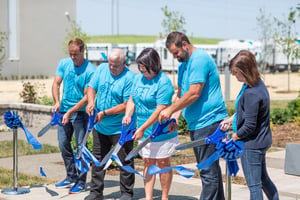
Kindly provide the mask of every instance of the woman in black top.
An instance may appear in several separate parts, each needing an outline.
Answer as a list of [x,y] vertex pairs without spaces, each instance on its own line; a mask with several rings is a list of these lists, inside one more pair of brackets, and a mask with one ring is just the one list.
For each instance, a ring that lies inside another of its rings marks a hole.
[[276,200],[279,199],[278,192],[274,184],[269,177],[267,171],[265,158],[266,152],[270,147],[272,143],[272,136],[270,128],[270,101],[269,94],[265,85],[261,79],[255,57],[251,52],[242,49],[230,62],[230,68],[233,75],[236,76],[237,80],[244,83],[242,88],[236,100],[236,108],[237,112],[232,116],[222,122],[221,122],[223,130],[227,130],[232,123],[233,132],[232,139],[243,141],[245,147],[244,152],[241,157],[241,161],[245,178],[250,192],[250,200],[263,200],[263,195],[262,191],[264,191],[268,199]]

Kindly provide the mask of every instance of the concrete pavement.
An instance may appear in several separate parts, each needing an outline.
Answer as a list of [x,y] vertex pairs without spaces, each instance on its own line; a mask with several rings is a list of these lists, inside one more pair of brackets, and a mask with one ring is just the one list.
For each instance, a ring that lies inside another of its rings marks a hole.
[[[300,176],[288,175],[284,173],[284,169],[285,149],[279,149],[279,151],[267,153],[267,161],[268,171],[272,180],[273,180],[279,191],[281,200],[289,200],[300,199]],[[39,168],[43,167],[48,179],[55,180],[59,180],[65,178],[65,171],[60,154],[61,153],[54,153],[52,154],[45,154],[26,156],[19,156],[18,161],[18,171],[29,174],[40,176]],[[28,186],[30,193],[17,195],[7,195],[0,192],[0,200],[35,200],[46,199],[53,200],[57,199],[74,200],[81,200],[89,194],[90,171],[88,175],[87,191],[77,194],[68,195],[68,189],[55,189],[54,184],[44,185]],[[171,200],[194,200],[198,199],[201,191],[201,182],[199,178],[193,178],[187,179],[178,175],[174,175],[169,198]],[[119,186],[119,176],[115,176],[107,175],[105,179],[105,185],[104,194],[106,199],[116,199],[120,197]],[[232,184],[231,194],[231,199],[234,200],[249,199],[249,193],[248,188],[244,185]],[[134,192],[134,199],[143,199],[145,195],[144,194],[143,179],[136,175],[136,180]],[[41,143],[50,143],[54,145],[57,143],[55,129],[51,129],[49,133],[39,139]],[[0,161],[0,166],[12,169],[13,163],[12,158],[2,158]],[[154,192],[155,200],[161,199],[160,198],[161,193],[159,180],[157,179]],[[12,133],[1,132],[0,135],[1,140],[12,138]],[[196,170],[196,163],[185,165],[185,166]],[[225,161],[221,161],[222,170],[225,174]],[[239,170],[237,176],[243,176],[242,170]],[[21,133],[19,138],[24,139],[23,133]]]

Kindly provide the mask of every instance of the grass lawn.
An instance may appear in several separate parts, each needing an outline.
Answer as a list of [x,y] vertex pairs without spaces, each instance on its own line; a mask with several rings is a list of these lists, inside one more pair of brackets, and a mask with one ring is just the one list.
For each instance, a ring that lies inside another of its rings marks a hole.
[[[31,145],[28,144],[27,141],[22,140],[18,140],[18,156],[26,155],[41,154],[55,153],[60,152],[58,148],[59,147],[52,146],[47,144],[43,144],[43,146],[41,150],[34,150]],[[48,184],[56,182],[54,180],[50,180],[46,178],[37,176],[34,176],[22,173],[18,173],[18,186],[30,186]],[[0,189],[13,187],[13,170],[8,169],[1,167],[0,168]],[[1,141],[0,144],[0,158],[12,157],[13,155],[13,141]]]
[[[113,35],[97,35],[93,36],[89,36],[87,43],[125,43],[129,44],[144,43],[155,43],[158,37],[159,36],[151,36],[131,35],[121,35],[117,36]],[[220,41],[222,41],[220,39],[208,38],[200,38],[190,37],[190,42],[194,44],[216,44]]]
[[[46,178],[37,176],[34,176],[22,173],[18,173],[18,187],[21,186],[34,186],[48,184],[55,183],[55,181],[54,180],[50,180]],[[0,167],[0,189],[13,187],[13,170],[5,169],[7,168]]]
[[[27,143],[27,141],[22,140],[18,140],[18,156],[27,155],[42,154],[55,153],[60,152],[59,148],[57,147],[46,144],[43,144],[41,150],[36,150],[32,148],[32,146]],[[1,141],[0,144],[0,158],[12,157],[13,155],[13,141]]]
[[[275,108],[281,108],[279,109],[287,108],[288,103],[292,100],[271,100],[270,103],[270,109],[273,110]],[[226,101],[227,108],[230,109],[235,109],[234,107],[235,101],[228,101],[227,103]]]

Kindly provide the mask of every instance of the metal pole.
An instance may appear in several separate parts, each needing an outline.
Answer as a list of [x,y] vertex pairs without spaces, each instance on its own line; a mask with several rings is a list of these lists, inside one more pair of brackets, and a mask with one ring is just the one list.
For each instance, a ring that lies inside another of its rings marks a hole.
[[[3,189],[2,192],[4,194],[12,195],[29,193],[30,191],[29,189],[25,188],[18,188],[18,148],[17,129],[13,129],[13,165],[13,188],[11,188]],[[17,115],[17,111],[13,111],[13,113]]]
[[225,77],[225,99],[226,103],[228,101],[230,101],[230,73],[229,66],[227,63],[225,67],[225,73],[224,71]]
[[[231,200],[231,176],[229,175],[227,161],[226,164],[226,177],[225,192],[225,199],[227,200]],[[231,138],[231,134],[227,134],[226,137],[227,140]]]
[[17,142],[18,140],[17,133],[17,129],[14,129],[13,132],[13,146],[14,150],[13,155],[13,183],[14,189],[16,189],[17,191],[18,183],[18,146]]

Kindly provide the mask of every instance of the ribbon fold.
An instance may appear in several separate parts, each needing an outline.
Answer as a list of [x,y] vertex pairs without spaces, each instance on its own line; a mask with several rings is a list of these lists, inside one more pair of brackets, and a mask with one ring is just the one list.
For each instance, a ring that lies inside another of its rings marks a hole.
[[233,141],[231,138],[230,140],[223,142],[219,142],[216,146],[216,152],[211,155],[211,156],[197,164],[197,168],[200,170],[201,169],[207,170],[217,159],[222,158],[226,160],[229,174],[231,176],[236,176],[237,173],[239,169],[236,159],[240,158],[243,152],[244,148],[244,143],[240,141]]
[[28,144],[31,144],[34,149],[41,149],[42,147],[42,146],[39,142],[30,132],[21,121],[19,117],[20,116],[15,113],[10,111],[6,111],[4,115],[5,124],[10,128],[13,129],[22,128],[26,136]]

